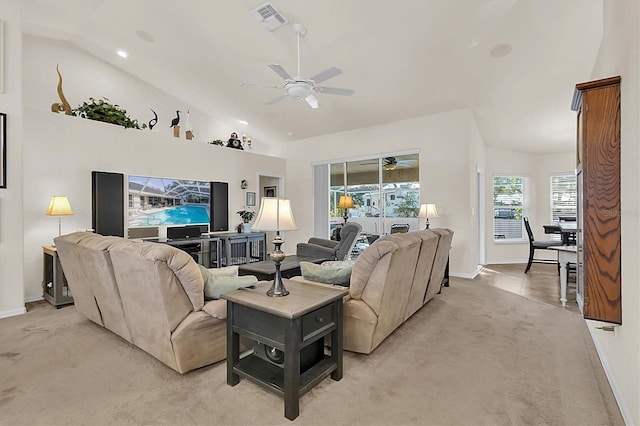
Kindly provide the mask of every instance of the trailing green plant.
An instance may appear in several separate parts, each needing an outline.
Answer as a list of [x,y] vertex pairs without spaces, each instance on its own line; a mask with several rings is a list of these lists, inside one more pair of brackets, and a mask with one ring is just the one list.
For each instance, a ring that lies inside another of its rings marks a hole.
[[219,139],[216,139],[208,143],[211,144],[220,146],[224,146],[225,144],[226,143]]
[[111,104],[108,98],[104,97],[97,100],[91,96],[88,102],[84,102],[79,106],[72,110],[73,115],[93,120],[119,125],[128,128],[142,129],[147,128],[146,122],[140,125],[137,119],[132,119],[127,115],[127,111],[118,105]]

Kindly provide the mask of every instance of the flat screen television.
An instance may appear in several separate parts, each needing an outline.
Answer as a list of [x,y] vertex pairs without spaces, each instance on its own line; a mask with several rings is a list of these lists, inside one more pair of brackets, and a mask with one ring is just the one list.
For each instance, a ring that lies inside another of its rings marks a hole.
[[128,228],[184,225],[208,225],[210,221],[210,182],[204,181],[128,175]]

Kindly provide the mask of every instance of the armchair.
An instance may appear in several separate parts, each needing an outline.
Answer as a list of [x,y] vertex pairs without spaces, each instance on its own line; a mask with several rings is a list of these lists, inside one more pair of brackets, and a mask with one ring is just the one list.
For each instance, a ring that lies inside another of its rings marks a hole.
[[345,260],[351,251],[356,240],[362,229],[360,224],[353,222],[349,222],[340,230],[340,241],[329,240],[315,237],[310,238],[307,243],[298,243],[296,254],[297,256],[314,257],[325,257],[329,260]]

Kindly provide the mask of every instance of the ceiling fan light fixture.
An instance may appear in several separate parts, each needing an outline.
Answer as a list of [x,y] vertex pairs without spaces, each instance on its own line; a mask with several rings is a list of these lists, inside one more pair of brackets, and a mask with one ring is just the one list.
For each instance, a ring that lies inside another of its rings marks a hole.
[[392,171],[396,169],[396,163],[388,163],[383,165],[383,169],[386,171]]
[[307,84],[302,82],[294,82],[286,85],[286,90],[288,95],[298,100],[306,99],[310,95],[312,91],[311,87]]

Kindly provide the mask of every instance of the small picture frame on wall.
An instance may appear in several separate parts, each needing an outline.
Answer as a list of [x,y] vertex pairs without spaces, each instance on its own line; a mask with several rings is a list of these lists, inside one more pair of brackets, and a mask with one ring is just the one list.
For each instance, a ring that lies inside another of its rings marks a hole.
[[264,196],[267,197],[277,197],[277,195],[276,186],[267,186],[265,187],[264,188]]
[[0,113],[0,188],[6,188],[6,169],[7,165],[6,158],[6,113]]
[[254,192],[246,192],[246,206],[255,206],[256,204],[256,193]]

